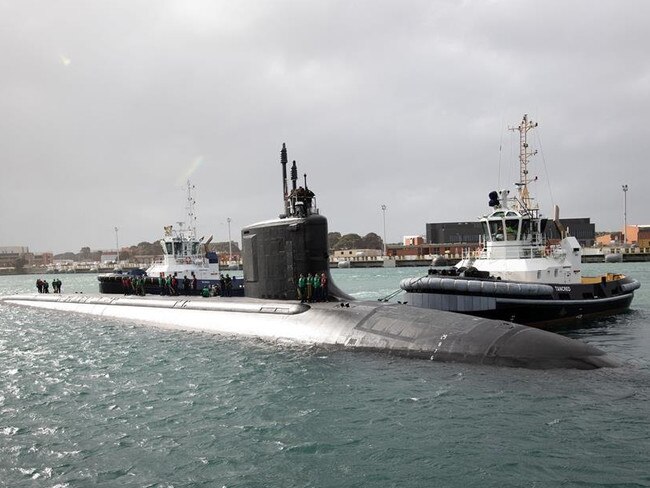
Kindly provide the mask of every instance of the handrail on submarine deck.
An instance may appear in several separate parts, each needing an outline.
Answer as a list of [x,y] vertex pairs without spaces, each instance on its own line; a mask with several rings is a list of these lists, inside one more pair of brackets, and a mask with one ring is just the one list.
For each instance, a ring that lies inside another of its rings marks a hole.
[[378,301],[381,302],[387,302],[391,299],[396,296],[400,293],[404,291],[405,290],[399,289],[382,298],[379,298]]
[[[405,291],[404,289],[400,288],[399,289],[382,298],[377,299],[380,302],[387,302],[399,294]],[[428,276],[425,275],[417,279],[414,283],[417,283]]]
[[244,313],[260,313],[284,315],[293,315],[303,313],[311,308],[308,304],[268,301],[261,302],[251,301],[242,301],[230,302],[194,300],[183,298],[172,299],[153,297],[149,299],[132,297],[87,295],[83,294],[67,295],[56,295],[46,296],[39,294],[29,294],[25,295],[10,295],[1,297],[0,301],[11,303],[16,302],[39,302],[59,303],[63,305],[124,306],[147,308],[181,309],[201,311],[214,311]]

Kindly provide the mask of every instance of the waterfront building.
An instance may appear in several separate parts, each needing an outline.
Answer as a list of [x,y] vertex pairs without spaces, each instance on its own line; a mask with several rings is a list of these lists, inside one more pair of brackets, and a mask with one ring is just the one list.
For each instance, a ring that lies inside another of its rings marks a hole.
[[645,225],[643,226],[638,226],[638,232],[636,241],[639,248],[650,248],[650,225]]
[[53,256],[52,252],[34,253],[30,252],[28,246],[0,246],[0,268],[14,268],[18,262],[22,262],[23,265],[30,266],[46,266],[52,264]]
[[445,256],[450,258],[459,259],[462,255],[464,250],[472,246],[465,246],[461,244],[441,243],[425,243],[411,245],[391,244],[387,244],[386,255],[392,258],[411,260],[430,260],[435,256]]
[[117,262],[118,253],[115,251],[103,251],[100,258],[100,262],[103,264],[109,263],[113,263]]
[[[595,228],[595,224],[590,222],[590,218],[570,218],[566,219],[560,219],[561,223],[571,236],[575,237],[583,248],[586,247],[590,247],[594,245],[596,236]],[[560,240],[561,237],[555,225],[549,220],[545,232],[546,238],[552,240]]]
[[640,247],[648,247],[648,244],[650,232],[650,225],[644,225],[632,224],[626,226],[624,235],[626,238],[626,243],[630,245],[637,245]]
[[416,236],[404,236],[403,239],[403,245],[406,246],[415,246],[423,244],[425,243],[423,236],[419,235],[414,235]]
[[621,246],[623,241],[623,233],[620,231],[616,231],[614,232],[604,232],[600,233],[596,236],[596,240],[595,245],[599,247]]

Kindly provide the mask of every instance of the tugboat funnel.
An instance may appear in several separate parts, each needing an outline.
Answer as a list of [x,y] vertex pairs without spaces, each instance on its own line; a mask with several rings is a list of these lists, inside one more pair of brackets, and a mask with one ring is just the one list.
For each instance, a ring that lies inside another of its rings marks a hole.
[[554,205],[554,214],[553,221],[555,226],[559,233],[561,238],[567,237],[566,236],[566,229],[562,223],[560,221],[560,210],[558,205]]

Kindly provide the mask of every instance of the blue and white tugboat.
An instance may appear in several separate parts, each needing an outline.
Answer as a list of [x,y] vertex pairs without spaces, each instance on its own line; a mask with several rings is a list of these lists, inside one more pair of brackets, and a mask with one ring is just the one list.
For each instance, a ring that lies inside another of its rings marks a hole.
[[[188,295],[201,293],[205,288],[229,295],[243,295],[243,282],[241,278],[222,275],[219,265],[219,258],[216,252],[208,251],[208,245],[212,239],[212,235],[206,241],[204,237],[197,238],[196,228],[195,203],[192,193],[193,186],[187,181],[187,222],[178,222],[178,229],[170,225],[164,227],[164,235],[160,242],[163,253],[162,260],[155,262],[145,270],[137,269],[122,273],[116,272],[98,276],[100,293],[129,293],[136,290],[126,290],[125,279],[143,279],[144,292],[148,294],[183,294]],[[168,277],[176,279],[176,286],[172,291],[166,282]],[[225,285],[229,290],[220,290]]]
[[529,193],[529,183],[535,180],[529,177],[528,166],[529,158],[537,153],[528,149],[527,132],[538,126],[525,115],[519,126],[511,129],[520,132],[520,176],[515,197],[507,190],[489,193],[491,212],[480,219],[483,227],[482,244],[476,252],[467,255],[453,268],[431,269],[426,277],[405,279],[400,285],[406,292],[408,305],[464,313],[489,318],[498,318],[546,329],[563,328],[573,325],[581,325],[580,319],[600,315],[609,315],[629,309],[635,291],[640,285],[638,281],[617,273],[608,273],[602,276],[584,277],[581,272],[581,247],[575,237],[569,235],[559,222],[559,211],[556,206],[553,222],[562,237],[559,243],[552,246],[545,238],[544,231],[548,220],[540,215],[539,208]]

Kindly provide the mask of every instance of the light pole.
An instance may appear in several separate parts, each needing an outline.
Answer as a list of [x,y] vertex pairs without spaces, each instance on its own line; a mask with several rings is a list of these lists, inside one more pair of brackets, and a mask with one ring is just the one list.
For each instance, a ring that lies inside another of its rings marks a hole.
[[227,219],[228,229],[228,233],[229,253],[229,264],[231,263],[232,259],[232,247],[231,242],[232,244],[231,237],[231,228],[230,226],[231,222],[231,218],[229,217]]
[[114,227],[115,233],[116,246],[117,254],[116,263],[120,264],[119,263],[120,258],[119,257],[119,248],[118,231],[118,227],[116,226]]
[[383,215],[383,256],[386,256],[386,218],[385,220],[387,206],[384,204],[382,204],[381,207]]
[[628,186],[629,185],[625,184],[621,186],[624,194],[624,228],[623,235],[624,239],[623,244],[624,248],[627,244],[627,196]]

